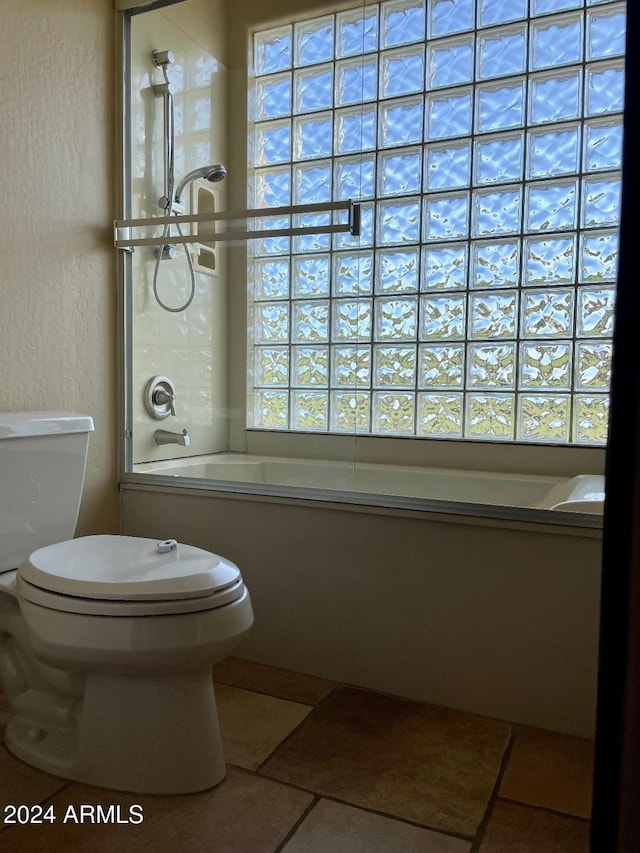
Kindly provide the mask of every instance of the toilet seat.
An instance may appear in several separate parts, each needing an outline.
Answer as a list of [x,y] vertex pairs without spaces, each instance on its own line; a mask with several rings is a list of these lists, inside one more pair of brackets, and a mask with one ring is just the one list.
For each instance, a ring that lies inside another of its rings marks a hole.
[[212,609],[234,601],[242,595],[244,588],[240,572],[234,564],[212,553],[192,546],[180,544],[173,551],[160,552],[157,540],[135,537],[100,535],[84,537],[59,543],[36,550],[19,567],[16,583],[16,591],[19,597],[54,610],[92,615],[156,615],[186,613]]

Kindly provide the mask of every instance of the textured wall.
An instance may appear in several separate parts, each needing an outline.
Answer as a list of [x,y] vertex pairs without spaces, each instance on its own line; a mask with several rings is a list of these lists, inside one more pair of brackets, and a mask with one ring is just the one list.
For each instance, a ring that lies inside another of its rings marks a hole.
[[0,7],[0,78],[2,82],[2,119],[0,123],[0,410],[59,409],[92,414],[95,421],[78,533],[115,531],[117,527],[116,404],[116,283],[110,224],[114,217],[114,17],[112,0],[2,0]]

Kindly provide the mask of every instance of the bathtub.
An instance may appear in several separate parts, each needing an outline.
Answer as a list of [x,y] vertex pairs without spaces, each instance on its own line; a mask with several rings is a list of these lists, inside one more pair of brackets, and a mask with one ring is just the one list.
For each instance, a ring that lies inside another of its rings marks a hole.
[[304,489],[311,496],[343,501],[367,503],[384,496],[388,499],[399,499],[415,508],[432,509],[440,507],[449,511],[480,511],[481,507],[489,508],[488,515],[496,514],[499,508],[521,510],[554,511],[602,516],[605,492],[603,475],[579,475],[572,477],[556,477],[363,463],[312,460],[227,453],[222,453],[134,465],[134,474],[153,475],[163,478],[181,478],[214,484],[242,484],[248,492],[275,493],[283,489],[292,496],[305,497]]

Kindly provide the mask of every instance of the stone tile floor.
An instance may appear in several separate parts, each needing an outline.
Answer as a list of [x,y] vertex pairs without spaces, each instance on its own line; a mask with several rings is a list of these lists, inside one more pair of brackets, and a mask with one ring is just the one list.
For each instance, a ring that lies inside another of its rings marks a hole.
[[[6,853],[45,849],[54,853],[99,853],[116,850],[120,853],[276,853],[588,853],[593,744],[589,741],[525,727],[431,705],[422,704],[231,658],[214,667],[217,701],[229,775],[218,787],[204,793],[170,797],[119,793],[65,781],[29,767],[0,746],[0,804],[52,804],[58,817],[71,805],[119,806],[124,818],[133,804],[143,807],[143,823],[76,824],[59,820],[52,824],[0,827],[0,848]],[[0,696],[0,730],[9,714]]]

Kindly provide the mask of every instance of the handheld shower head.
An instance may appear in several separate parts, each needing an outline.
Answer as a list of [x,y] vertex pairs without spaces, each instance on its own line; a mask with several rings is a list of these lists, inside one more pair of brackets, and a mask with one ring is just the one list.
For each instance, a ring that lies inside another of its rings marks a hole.
[[175,202],[179,203],[183,192],[186,186],[195,180],[202,178],[214,183],[222,180],[226,177],[227,171],[225,166],[220,164],[208,165],[194,170],[185,175],[178,185],[175,194]]

